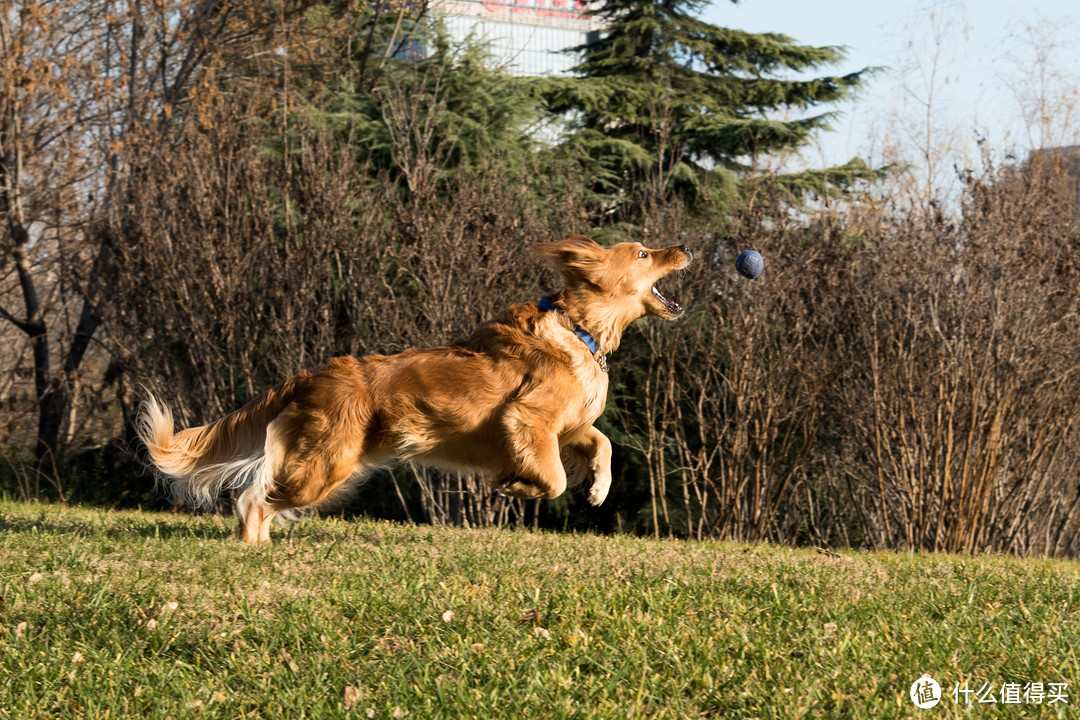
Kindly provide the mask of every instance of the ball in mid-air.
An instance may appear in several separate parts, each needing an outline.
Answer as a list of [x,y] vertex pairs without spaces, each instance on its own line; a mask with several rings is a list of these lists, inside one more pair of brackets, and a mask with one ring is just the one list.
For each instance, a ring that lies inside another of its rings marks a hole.
[[756,278],[761,274],[764,265],[762,256],[755,250],[746,250],[737,257],[735,264],[737,271],[742,275],[751,279]]

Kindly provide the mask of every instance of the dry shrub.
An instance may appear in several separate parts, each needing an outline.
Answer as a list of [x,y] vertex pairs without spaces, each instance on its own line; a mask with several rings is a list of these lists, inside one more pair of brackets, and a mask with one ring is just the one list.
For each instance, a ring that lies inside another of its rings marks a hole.
[[[689,308],[686,317],[675,323],[648,322],[639,339],[631,335],[630,347],[637,372],[617,411],[625,444],[644,455],[650,502],[644,525],[654,532],[740,540],[793,537],[805,531],[806,517],[790,512],[798,488],[806,486],[821,458],[817,451],[827,416],[830,380],[839,361],[835,341],[837,276],[845,271],[848,252],[835,237],[808,238],[804,228],[758,206],[735,217],[725,238],[687,228],[682,234],[700,258],[671,293]],[[733,270],[736,254],[753,247],[766,257],[766,272],[757,280],[742,278]]]
[[874,250],[861,254],[856,267],[849,328],[852,356],[838,390],[837,417],[844,420],[845,469],[868,519],[864,532],[874,544],[956,552],[991,550],[1054,554],[1070,552],[1076,521],[1076,410],[1080,395],[1076,279],[1071,263],[1078,246],[1076,211],[1065,196],[1052,190],[1052,177],[1034,168],[987,170],[980,177],[968,174],[961,220],[926,224],[902,217],[886,227]]
[[[860,217],[857,227],[838,215],[796,221],[780,212],[738,214],[724,240],[690,229],[682,234],[703,256],[675,295],[690,308],[687,317],[675,324],[650,323],[630,343],[634,376],[615,398],[623,443],[643,455],[648,506],[639,509],[636,528],[688,536],[969,552],[989,549],[1026,554],[1074,554],[1080,507],[1075,472],[1080,455],[1076,426],[1080,394],[1076,254],[1080,247],[1076,201],[1054,168],[989,166],[963,176],[965,199],[956,218],[913,212]],[[732,268],[736,252],[753,247],[763,252],[767,267],[759,280],[740,279]]]

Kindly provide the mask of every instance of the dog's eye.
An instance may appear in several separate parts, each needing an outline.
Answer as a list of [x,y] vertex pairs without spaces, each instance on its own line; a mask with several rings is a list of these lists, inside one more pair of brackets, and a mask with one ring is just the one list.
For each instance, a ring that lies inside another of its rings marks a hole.
[[642,250],[638,252],[638,257],[641,258],[646,258],[648,257],[648,253],[646,251]]

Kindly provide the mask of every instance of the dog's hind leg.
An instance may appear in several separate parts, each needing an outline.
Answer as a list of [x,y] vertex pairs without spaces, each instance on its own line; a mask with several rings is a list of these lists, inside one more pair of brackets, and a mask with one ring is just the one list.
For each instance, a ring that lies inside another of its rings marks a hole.
[[268,506],[264,506],[261,510],[261,516],[259,524],[259,529],[258,542],[270,542],[270,528],[272,520],[279,512]]
[[270,524],[279,513],[292,509],[316,506],[349,478],[353,471],[353,463],[341,462],[328,466],[323,462],[324,458],[307,456],[297,453],[295,457],[286,456],[273,491],[266,496],[256,484],[248,488],[237,498],[234,508],[240,524],[238,535],[247,544],[270,542]]
[[261,495],[261,489],[256,486],[251,486],[244,490],[237,498],[234,504],[234,511],[239,522],[238,535],[246,545],[269,541],[269,524],[278,511],[268,505],[265,497]]
[[246,545],[269,541],[269,527],[273,518],[282,508],[274,507],[271,497],[276,484],[276,478],[284,463],[286,452],[275,420],[268,425],[262,455],[250,481],[236,499],[234,505],[234,511],[239,523],[238,535]]
[[265,460],[254,475],[254,480],[237,501],[237,512],[241,526],[240,534],[246,543],[268,542],[270,523],[277,514],[293,509],[315,507],[332,495],[361,468],[376,463],[380,458],[370,451],[365,454],[365,445],[371,413],[363,399],[354,394],[326,399],[316,394],[315,399],[288,405],[266,428]]
[[296,508],[316,507],[336,495],[350,479],[357,478],[365,467],[376,464],[379,460],[377,453],[365,452],[366,419],[362,413],[357,413],[348,425],[343,419],[346,414],[338,413],[335,423],[320,413],[299,410],[295,413],[285,412],[279,420],[282,424],[280,435],[285,446],[282,463],[274,478],[273,491],[269,494],[267,503],[276,513]]

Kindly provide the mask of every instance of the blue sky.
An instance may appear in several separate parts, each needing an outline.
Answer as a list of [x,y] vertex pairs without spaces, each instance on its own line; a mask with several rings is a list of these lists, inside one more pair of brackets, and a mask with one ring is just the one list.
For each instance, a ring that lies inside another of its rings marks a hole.
[[[1025,153],[1030,146],[1080,142],[1080,108],[1076,108],[1080,76],[1080,0],[1029,0],[1023,3],[1003,0],[928,0],[920,2],[773,0],[743,0],[738,5],[718,0],[704,12],[703,18],[714,24],[751,31],[783,33],[804,44],[848,46],[848,58],[828,73],[844,73],[868,66],[885,66],[856,101],[839,106],[845,114],[834,122],[835,132],[824,135],[815,147],[804,152],[805,162],[812,166],[841,163],[856,155],[875,157],[888,144],[926,145],[927,101],[933,92],[929,116],[932,142],[946,142],[954,152],[972,152],[977,130],[997,148]],[[1041,97],[1051,118],[1038,121],[1037,105]],[[1068,129],[1062,124],[1070,107],[1075,114]]]

